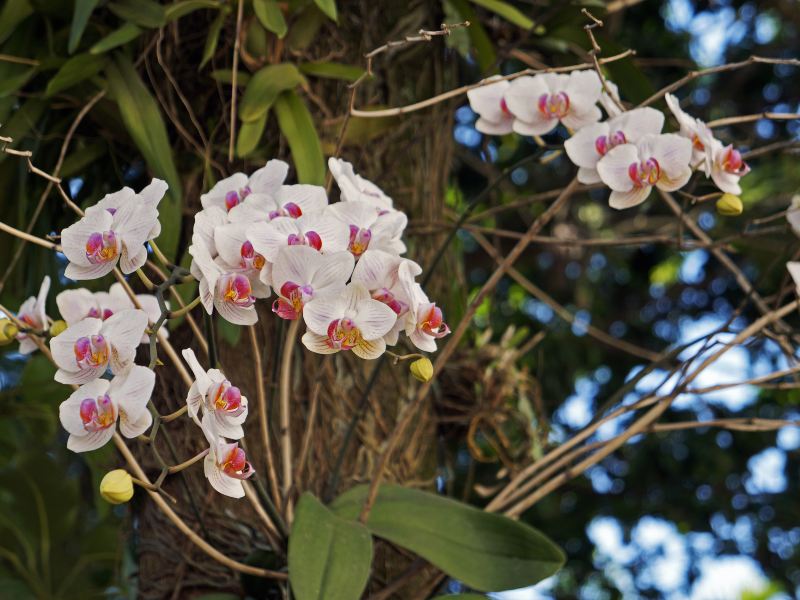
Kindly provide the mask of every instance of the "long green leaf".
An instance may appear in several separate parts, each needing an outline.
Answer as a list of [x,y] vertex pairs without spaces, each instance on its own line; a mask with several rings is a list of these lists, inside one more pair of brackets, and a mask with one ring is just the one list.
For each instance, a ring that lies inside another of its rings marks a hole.
[[[498,591],[531,586],[554,573],[564,564],[564,553],[544,535],[530,526],[497,514],[489,513],[442,496],[394,485],[383,485],[366,524],[373,534],[414,552],[453,577],[479,591]],[[330,508],[342,518],[357,519],[367,493],[367,486],[357,486],[336,499]]]
[[207,35],[202,58],[198,70],[202,69],[213,56],[217,47],[220,33],[229,12],[228,10],[222,9],[210,26]]
[[221,4],[220,0],[184,0],[168,6],[165,8],[165,17],[167,22],[170,22],[198,10],[212,8],[220,8]]
[[283,134],[287,139],[297,172],[299,182],[318,185],[323,185],[325,178],[325,164],[320,142],[316,129],[308,109],[298,95],[293,91],[286,91],[279,96],[274,105],[275,111],[280,128]]
[[156,102],[139,77],[133,65],[127,57],[120,54],[107,66],[106,71],[110,91],[118,105],[124,123],[131,137],[152,170],[156,175],[166,180],[169,186],[169,195],[159,205],[160,220],[162,227],[162,232],[158,239],[159,245],[169,258],[174,256],[180,232],[181,218],[181,182],[172,157],[171,146],[160,110]]
[[6,0],[0,12],[0,45],[15,31],[17,26],[24,20],[33,13],[33,8],[29,0]]
[[240,157],[244,157],[253,151],[257,146],[260,140],[266,125],[267,117],[269,113],[267,110],[260,118],[253,121],[243,123],[238,133],[236,141],[236,154]]
[[132,23],[126,23],[97,42],[89,49],[89,54],[101,54],[119,46],[126,44],[139,36],[144,31],[139,27]]
[[474,3],[500,16],[510,22],[524,29],[529,30],[533,28],[534,22],[514,6],[501,0],[470,0]]
[[301,497],[297,505],[295,518],[289,539],[288,558],[289,578],[293,593],[298,600],[358,600],[365,588],[369,575],[372,556],[372,540],[366,528],[358,522],[345,521],[336,516],[310,493],[306,492]]
[[75,4],[68,42],[68,50],[69,54],[74,53],[78,46],[90,16],[100,0],[75,0]]
[[253,121],[261,117],[272,105],[281,92],[292,89],[299,85],[304,84],[306,80],[293,64],[289,63],[276,64],[264,67],[254,74],[250,79],[239,106],[239,116],[244,121]]
[[109,9],[117,16],[122,19],[147,28],[158,28],[164,26],[167,22],[165,7],[152,0],[118,0],[109,4]]
[[280,38],[284,37],[288,30],[286,22],[280,8],[275,0],[253,0],[253,8],[257,17],[265,29],[274,33]]
[[336,2],[335,0],[314,0],[317,7],[329,18],[335,22],[338,22]]
[[332,62],[326,62],[313,62],[300,64],[299,69],[304,74],[318,77],[350,81],[355,81],[361,77],[364,73],[364,69],[358,66]]
[[77,55],[66,61],[48,83],[45,94],[47,96],[51,96],[99,73],[103,68],[106,61],[105,57],[93,55],[86,53]]

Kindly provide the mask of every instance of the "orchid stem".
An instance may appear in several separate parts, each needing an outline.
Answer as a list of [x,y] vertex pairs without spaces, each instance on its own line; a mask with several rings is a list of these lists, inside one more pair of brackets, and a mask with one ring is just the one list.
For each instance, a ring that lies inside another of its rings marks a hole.
[[153,283],[147,276],[141,268],[135,270],[137,275],[148,290],[151,291],[156,288],[156,284]]
[[206,449],[193,457],[181,463],[167,468],[168,474],[173,474],[181,471],[191,466],[199,461],[205,457],[209,453],[210,449]]
[[299,326],[300,319],[296,319],[291,322],[286,335],[285,343],[281,360],[280,387],[280,426],[283,485],[283,494],[285,502],[285,511],[287,524],[291,524],[293,516],[293,506],[289,496],[292,486],[292,452],[290,422],[290,399],[293,349]]
[[179,309],[174,311],[170,311],[170,312],[167,318],[169,319],[173,319],[181,317],[185,315],[198,305],[200,302],[200,296],[191,301],[190,303]]

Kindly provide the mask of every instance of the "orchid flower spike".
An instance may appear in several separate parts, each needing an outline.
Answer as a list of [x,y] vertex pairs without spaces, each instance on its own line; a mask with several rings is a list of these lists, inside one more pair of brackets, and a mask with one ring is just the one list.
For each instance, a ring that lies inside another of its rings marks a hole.
[[228,215],[230,221],[249,224],[259,221],[269,221],[281,217],[298,218],[304,215],[322,211],[328,204],[328,200],[325,188],[320,186],[304,184],[279,186],[272,194],[254,194],[249,197],[241,204],[231,209]]
[[97,318],[85,318],[50,340],[50,349],[58,369],[54,377],[56,381],[66,384],[82,384],[101,377],[109,367],[114,374],[121,374],[131,366],[135,357],[136,348],[141,340],[148,321],[147,316],[142,310],[122,310],[104,321]]
[[230,223],[216,227],[214,232],[215,246],[219,254],[215,262],[224,269],[238,271],[247,276],[252,288],[252,295],[256,298],[267,298],[271,293],[268,279],[261,276],[268,274],[270,270],[265,257],[256,251],[247,234],[248,227],[247,223]]
[[216,228],[228,223],[228,214],[217,206],[212,206],[197,213],[196,212],[192,234],[193,239],[196,237],[200,239],[208,250],[213,259],[218,255],[215,242],[215,232]]
[[349,240],[348,249],[357,260],[369,248],[383,250],[393,254],[401,254],[406,251],[406,247],[401,238],[403,232],[407,224],[407,216],[400,211],[378,212],[372,204],[362,201],[338,202],[331,206],[331,214],[349,227]]
[[602,115],[596,104],[600,100],[602,84],[596,72],[592,70],[574,71],[568,75],[550,73],[519,77],[512,82],[504,97],[508,108],[515,117],[512,130],[522,135],[543,135],[553,130],[560,122],[570,129],[575,130],[598,121]]
[[198,425],[202,426],[200,418],[201,409],[203,414],[203,419],[211,419],[219,435],[232,439],[240,439],[245,435],[242,426],[248,416],[248,402],[246,397],[242,395],[238,387],[233,386],[221,371],[217,369],[203,370],[192,349],[183,349],[182,354],[194,375],[195,380],[190,387],[186,400],[189,415]]
[[631,208],[644,202],[650,194],[653,186],[665,191],[674,191],[684,186],[692,175],[690,163],[692,149],[690,140],[675,134],[645,135],[635,144],[624,144],[611,149],[597,164],[597,170],[603,182],[612,190],[609,203],[612,208],[619,209]]
[[303,309],[303,317],[309,330],[302,337],[303,344],[311,351],[322,354],[330,354],[351,349],[355,355],[365,359],[375,359],[385,352],[386,346],[383,336],[391,330],[397,318],[396,314],[389,306],[372,298],[364,285],[358,282],[350,282],[342,293],[335,296],[319,296],[306,303]]
[[[49,277],[45,276],[42,281],[38,295],[35,297],[30,297],[24,301],[17,312],[17,319],[33,330],[42,331],[48,329],[48,317],[46,313],[46,300],[49,290],[51,281]],[[35,351],[38,347],[29,333],[19,332],[16,336],[17,341],[19,341],[19,352],[22,354],[30,354]]]
[[210,191],[201,196],[201,202],[203,209],[215,206],[227,212],[242,203],[250,194],[274,194],[284,181],[288,172],[289,167],[287,163],[279,160],[269,160],[265,166],[255,172],[249,177],[243,173],[237,173],[216,183]]
[[74,280],[96,279],[110,273],[118,263],[123,273],[130,274],[142,266],[147,260],[147,251],[144,244],[158,223],[158,211],[154,206],[133,202],[124,202],[112,212],[99,208],[90,209],[79,221],[63,230],[61,234],[62,251],[70,261],[65,271],[65,276]]
[[[132,204],[146,208],[158,209],[159,204],[168,189],[168,184],[163,180],[155,178],[137,194],[130,187],[125,187],[116,192],[108,194],[92,207],[88,208],[86,212],[104,209],[113,215],[122,207],[127,204]],[[158,237],[161,231],[160,221],[156,220],[147,236],[146,241],[152,240]]]
[[371,205],[380,212],[393,210],[393,200],[382,189],[372,182],[356,174],[351,163],[338,158],[330,157],[328,161],[328,166],[340,190],[342,202],[365,202]]
[[242,481],[252,476],[255,472],[251,464],[247,461],[245,453],[236,442],[230,443],[221,438],[212,421],[204,418],[201,427],[210,447],[209,451],[204,460],[204,474],[213,488],[221,494],[234,498],[240,498],[245,495]]
[[128,371],[115,376],[112,380],[96,379],[83,385],[70,395],[59,407],[59,415],[62,426],[69,434],[67,448],[75,452],[85,452],[100,448],[112,438],[119,420],[120,431],[126,438],[133,438],[144,433],[152,425],[152,416],[147,407],[154,387],[155,375],[153,371],[145,367],[133,365]]
[[622,114],[624,112],[619,108],[622,102],[619,93],[618,86],[614,83],[606,79],[605,84],[602,88],[601,94],[599,102],[607,114],[611,118],[616,117]]
[[664,122],[664,113],[649,107],[644,107],[625,112],[604,122],[591,124],[582,128],[564,143],[566,152],[571,161],[579,168],[577,177],[580,182],[586,184],[599,183],[601,179],[596,168],[599,161],[613,148],[626,143],[635,143],[646,135],[660,135]]
[[443,318],[443,312],[436,304],[431,302],[418,283],[412,283],[407,292],[410,299],[409,311],[405,318],[405,331],[411,342],[419,349],[431,353],[437,349],[436,340],[449,334],[450,330]]
[[302,245],[282,247],[272,270],[272,284],[279,297],[273,304],[272,310],[281,318],[294,321],[299,318],[305,305],[317,296],[331,296],[341,294],[353,272],[354,259],[351,253],[345,251],[323,255],[310,247]]
[[242,270],[226,270],[214,261],[202,239],[195,234],[188,250],[193,259],[191,267],[191,271],[199,280],[199,294],[203,305],[208,314],[212,314],[215,308],[228,322],[239,325],[251,325],[257,322],[258,318],[254,305],[255,300],[250,279]]
[[[104,321],[120,311],[137,308],[120,282],[111,285],[108,292],[91,292],[85,288],[65,290],[59,293],[56,298],[56,303],[62,318],[69,326],[74,325],[86,318],[96,318]],[[156,297],[150,294],[137,294],[136,301],[146,314],[149,322],[154,323],[159,319],[161,311]],[[145,333],[141,339],[141,343],[149,343],[149,336]],[[163,335],[167,338],[168,334],[167,328],[162,328]]]
[[267,261],[274,263],[281,248],[288,246],[305,245],[325,254],[346,251],[350,242],[350,232],[348,226],[333,215],[329,206],[317,213],[304,215],[297,219],[280,217],[268,222],[259,222],[249,226],[246,231],[247,238],[252,242],[255,251],[263,255]]
[[707,155],[704,140],[713,139],[713,134],[708,126],[701,120],[693,117],[681,109],[678,99],[673,94],[666,94],[665,99],[669,109],[678,122],[680,135],[690,140],[692,148],[691,164],[696,167],[699,166],[709,175],[710,164],[706,162],[710,159]]
[[742,191],[739,180],[750,171],[750,167],[743,160],[740,152],[731,145],[724,146],[722,142],[717,139],[708,130],[699,134],[699,136],[705,149],[706,160],[703,170],[713,181],[718,188],[724,192],[736,195],[740,195]]
[[[470,89],[467,94],[471,109],[480,116],[474,125],[478,131],[490,135],[503,135],[511,133],[513,129],[514,116],[509,109],[504,96],[510,86],[510,82],[498,76],[493,76],[482,81],[482,85]],[[495,83],[487,83],[491,81]]]

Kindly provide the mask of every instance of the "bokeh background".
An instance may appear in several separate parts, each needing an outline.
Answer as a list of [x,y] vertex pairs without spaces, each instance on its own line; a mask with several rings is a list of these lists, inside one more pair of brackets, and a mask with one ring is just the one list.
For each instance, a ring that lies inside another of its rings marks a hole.
[[[562,573],[534,588],[495,595],[504,600],[552,598],[658,598],[727,599],[792,598],[800,594],[800,529],[798,495],[800,428],[788,427],[775,433],[734,433],[709,428],[636,437],[621,450],[536,505],[525,517],[565,548],[569,559]],[[686,343],[726,322],[744,298],[730,275],[703,249],[686,251],[666,243],[622,248],[534,244],[516,267],[576,316],[571,324],[509,279],[477,314],[474,333],[445,375],[457,389],[461,369],[489,364],[483,343],[513,348],[538,331],[546,334],[535,350],[519,360],[519,385],[530,392],[509,400],[548,424],[541,443],[564,440],[590,422],[599,406],[644,367],[644,362],[601,345],[585,333],[589,324],[654,351]],[[0,597],[136,597],[139,586],[137,558],[150,541],[138,534],[138,504],[112,508],[97,497],[97,479],[116,460],[110,447],[83,457],[68,453],[56,413],[65,391],[52,381],[52,369],[41,356],[23,357],[11,346],[0,349]],[[537,24],[524,35],[493,12],[463,0],[434,3],[430,26],[470,17],[476,25],[441,44],[417,48],[411,60],[422,66],[435,54],[456,85],[473,82],[496,69],[507,74],[533,64],[564,65],[582,61],[587,47],[580,7],[605,15],[603,5],[628,5],[608,16],[597,36],[605,56],[633,47],[637,57],[608,66],[624,100],[635,103],[691,70],[745,59],[751,55],[797,57],[800,5],[794,0],[696,2],[691,0],[597,2],[522,0],[512,3]],[[796,157],[788,146],[753,161],[753,172],[743,180],[745,213],[736,219],[718,216],[712,206],[699,212],[699,225],[715,239],[732,236],[736,260],[759,289],[769,294],[787,283],[783,265],[800,247],[782,219],[763,226],[752,221],[785,210],[800,181]],[[445,127],[451,150],[443,219],[412,212],[409,234],[413,244],[456,214],[498,173],[537,151],[534,142],[515,136],[487,139],[474,129],[475,116],[462,97],[448,107],[448,119],[429,119],[429,128]],[[705,120],[760,111],[799,112],[800,82],[797,69],[761,65],[700,80],[680,90],[684,108]],[[98,199],[108,180],[138,187],[148,178],[146,163],[93,122],[81,127],[78,147],[62,170],[70,194],[81,203]],[[567,182],[575,169],[563,156],[543,165],[527,161],[475,211],[472,225],[519,232],[541,209],[541,204],[520,201]],[[746,386],[697,397],[683,394],[666,415],[666,421],[736,416],[800,419],[799,390]],[[622,213],[610,213],[599,190],[579,199],[549,232],[561,238],[599,238],[648,232],[675,224],[663,207],[649,206]],[[52,157],[48,132],[63,129],[69,118],[56,104],[38,107],[9,83],[0,98],[1,121],[47,164]],[[451,322],[494,266],[467,230],[459,232],[450,261],[456,275],[444,283]],[[697,382],[702,387],[760,375],[788,366],[777,345],[768,341],[730,352]],[[51,274],[57,290],[68,286],[61,261],[38,249],[28,251],[0,291],[2,303],[13,308],[37,291],[42,275]],[[0,179],[5,186],[0,213],[11,224],[26,224],[42,184],[28,176],[23,162],[0,156]],[[489,480],[453,432],[442,424],[439,488],[461,493],[466,481]],[[798,123],[761,120],[723,130],[723,135],[745,150],[798,139]],[[344,36],[382,17],[359,2],[339,2]],[[68,224],[68,215],[48,206],[37,230],[43,234]],[[639,381],[630,398],[669,383],[657,369]],[[24,41],[4,30],[2,53],[19,53]],[[604,425],[595,439],[612,438],[626,422]],[[1,239],[2,266],[18,247],[11,240]],[[384,167],[403,160],[405,148],[385,152]],[[409,33],[400,23],[379,23],[383,32]],[[488,234],[500,249],[514,240]],[[17,3],[7,0],[0,12],[0,30],[4,15]],[[402,194],[368,171],[392,196]],[[338,115],[345,109],[345,92],[339,87]],[[207,35],[202,22],[194,25],[199,39]],[[57,9],[31,2],[43,14]],[[23,70],[3,72],[5,83]],[[198,194],[198,187],[186,186],[186,197]],[[408,99],[419,97],[409,82]]]

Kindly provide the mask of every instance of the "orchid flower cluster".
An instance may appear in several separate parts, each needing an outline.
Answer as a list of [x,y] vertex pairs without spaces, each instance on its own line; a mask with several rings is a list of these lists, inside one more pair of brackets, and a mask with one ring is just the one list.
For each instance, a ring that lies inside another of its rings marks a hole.
[[[667,192],[675,191],[686,185],[695,169],[701,171],[723,192],[736,195],[742,194],[739,180],[750,171],[739,151],[715,138],[707,124],[683,111],[674,95],[666,94],[667,105],[679,124],[679,133],[663,133],[664,113],[650,107],[623,110],[616,85],[609,81],[603,82],[594,70],[579,70],[566,74],[545,73],[533,76],[523,75],[510,80],[494,77],[467,92],[470,106],[478,115],[477,130],[490,135],[502,135],[514,132],[523,135],[540,136],[551,132],[562,123],[572,135],[564,144],[568,157],[578,168],[578,180],[585,184],[603,183],[611,190],[609,205],[616,209],[630,208],[645,202],[654,187]],[[603,122],[599,104],[608,116]]]
[[[199,299],[208,314],[215,312],[234,325],[251,325],[258,320],[255,301],[276,293],[271,309],[279,318],[306,323],[302,343],[313,352],[327,354],[350,350],[363,359],[376,359],[404,333],[412,344],[424,351],[436,351],[436,340],[450,333],[439,307],[431,302],[416,279],[423,271],[417,263],[401,256],[407,251],[402,236],[408,218],[379,187],[356,174],[350,162],[332,158],[328,165],[341,190],[341,201],[330,205],[324,188],[312,185],[285,185],[289,165],[274,159],[248,177],[240,172],[219,182],[201,198],[202,210],[196,214],[189,252],[192,258],[190,272],[198,281]],[[46,332],[50,331],[50,351],[57,368],[54,380],[77,388],[59,407],[60,422],[69,434],[67,447],[76,452],[92,451],[108,443],[118,429],[128,439],[143,435],[153,424],[151,398],[155,384],[154,370],[135,364],[137,347],[156,334],[147,327],[162,318],[158,300],[151,294],[132,295],[121,282],[111,285],[107,292],[92,292],[85,288],[62,291],[55,300],[62,318],[59,329],[45,311],[50,279],[45,277],[38,295],[25,300],[16,317],[25,328],[16,334],[22,354],[33,352]],[[129,188],[107,195],[61,234],[62,250],[69,262],[64,275],[74,280],[98,279],[118,267],[125,275],[135,272],[147,262],[147,243],[159,236],[158,205],[168,186],[156,178],[138,194]],[[203,369],[191,348],[181,351],[195,378],[186,397],[186,413],[201,429],[209,445],[204,454],[204,472],[214,490],[236,499],[244,496],[243,481],[255,473],[239,445],[248,413],[248,399],[217,368]]]
[[393,207],[393,201],[378,186],[356,174],[351,164],[341,159],[330,158],[329,167],[341,191],[341,201],[330,204],[324,187],[302,184],[284,185],[288,164],[274,159],[248,177],[241,172],[221,181],[200,198],[203,208],[195,217],[190,253],[192,257],[191,272],[199,281],[201,303],[209,314],[215,312],[231,323],[249,326],[257,321],[255,301],[275,293],[272,310],[280,319],[304,321],[307,329],[301,340],[309,350],[323,355],[350,350],[357,356],[369,360],[379,357],[405,333],[412,344],[424,351],[436,351],[436,340],[449,332],[440,308],[431,302],[415,279],[423,272],[418,264],[401,256],[407,250],[401,236],[407,224],[407,215]]

